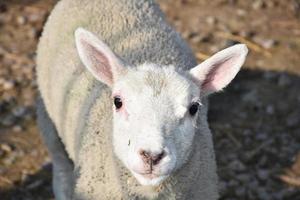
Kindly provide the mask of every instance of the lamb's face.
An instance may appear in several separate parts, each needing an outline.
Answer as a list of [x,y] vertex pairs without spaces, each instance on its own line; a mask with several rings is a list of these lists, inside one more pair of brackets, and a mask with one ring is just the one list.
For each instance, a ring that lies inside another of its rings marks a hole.
[[112,108],[113,116],[113,144],[115,153],[122,162],[133,174],[142,185],[157,185],[182,166],[187,160],[192,149],[198,110],[201,105],[200,96],[205,96],[209,94],[220,90],[230,83],[237,73],[244,62],[247,54],[247,49],[245,45],[236,45],[219,52],[200,64],[191,69],[180,74],[169,66],[157,66],[153,64],[148,64],[135,68],[126,68],[122,63],[106,45],[93,34],[81,28],[75,31],[76,45],[80,59],[89,71],[93,74],[95,78],[108,86],[112,89],[112,100],[115,106]]
[[128,70],[126,74],[117,81],[112,89],[113,113],[113,144],[116,155],[133,174],[142,185],[157,185],[185,163],[189,156],[195,131],[195,125],[198,111],[200,104],[200,92],[199,87],[184,75],[181,75],[171,67],[156,66],[152,64],[146,64],[135,69]]

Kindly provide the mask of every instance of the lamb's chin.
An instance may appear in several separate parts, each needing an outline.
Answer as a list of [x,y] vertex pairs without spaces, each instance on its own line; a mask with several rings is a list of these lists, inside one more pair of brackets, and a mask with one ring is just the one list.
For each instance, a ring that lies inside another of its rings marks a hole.
[[135,172],[132,172],[132,173],[139,183],[144,186],[157,186],[161,184],[168,176],[168,175],[155,176],[149,175],[145,175],[139,174]]

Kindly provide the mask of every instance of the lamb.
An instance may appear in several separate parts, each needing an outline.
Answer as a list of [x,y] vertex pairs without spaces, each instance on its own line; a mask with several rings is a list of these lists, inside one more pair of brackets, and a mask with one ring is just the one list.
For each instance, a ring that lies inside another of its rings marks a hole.
[[166,21],[157,4],[151,0],[61,0],[55,7],[46,24],[37,50],[37,80],[41,98],[38,103],[38,122],[45,142],[53,159],[53,186],[56,199],[165,199],[214,200],[218,198],[218,188],[215,159],[211,134],[207,121],[208,95],[221,90],[231,82],[244,62],[247,54],[246,46],[241,44],[230,47],[217,53],[198,65],[190,49],[180,36]]

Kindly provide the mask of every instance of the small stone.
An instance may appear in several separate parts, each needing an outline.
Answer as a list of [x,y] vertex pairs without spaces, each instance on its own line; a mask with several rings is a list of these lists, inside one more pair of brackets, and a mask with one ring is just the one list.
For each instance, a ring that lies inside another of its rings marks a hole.
[[28,16],[28,21],[33,22],[33,23],[39,21],[41,17],[41,14],[39,13],[33,13]]
[[7,152],[11,152],[12,151],[12,147],[10,145],[6,144],[1,144],[0,148],[4,151]]
[[38,85],[37,86],[37,82],[34,78],[31,82],[31,86],[33,87],[37,87]]
[[9,156],[4,159],[3,160],[4,165],[9,166],[11,166],[17,159],[17,155],[13,152],[9,154]]
[[35,28],[31,28],[28,32],[28,36],[31,38],[36,38],[38,36],[38,32]]
[[266,164],[267,162],[268,164],[268,160],[267,156],[263,156],[259,159],[258,164],[258,166],[265,166]]
[[17,19],[17,23],[20,25],[24,25],[26,22],[26,18],[23,16],[18,16]]
[[274,106],[272,105],[268,105],[266,108],[266,113],[270,115],[273,115],[274,113]]
[[0,23],[6,24],[4,23],[10,23],[12,20],[12,15],[0,15]]
[[265,73],[264,71],[263,77],[268,80],[271,80],[277,77],[276,73],[275,73],[271,71],[266,71]]
[[275,46],[278,42],[272,39],[268,39],[261,41],[261,44],[264,48],[269,49]]
[[29,172],[25,169],[26,170],[22,170],[22,173],[21,178],[22,182],[29,182],[30,180]]
[[3,85],[6,81],[4,78],[0,77],[0,85]]
[[5,126],[9,126],[13,125],[16,121],[16,118],[12,115],[8,115],[6,116],[1,120],[1,124]]
[[244,196],[246,191],[244,187],[237,187],[235,190],[235,194],[239,197],[243,197]]
[[2,97],[3,100],[7,102],[13,102],[17,99],[14,98],[16,97],[7,92],[5,92]]
[[285,196],[290,195],[290,191],[285,189],[283,189],[272,193],[271,195],[271,199],[274,200],[272,199],[276,200],[280,200],[284,199]]
[[238,36],[239,35],[246,38],[252,38],[255,34],[255,32],[254,31],[250,31],[242,30],[238,32]]
[[189,37],[190,33],[189,31],[185,31],[181,34],[184,39],[187,39]]
[[252,131],[250,129],[246,129],[242,131],[243,136],[247,136],[245,137],[250,136],[252,135]]
[[263,141],[267,139],[268,137],[268,135],[264,132],[257,132],[259,133],[255,134],[255,138],[258,140]]
[[244,174],[239,174],[236,176],[238,180],[242,183],[246,183],[250,181],[251,180],[251,176],[250,178],[249,174],[246,174],[242,173]]
[[237,15],[241,17],[243,17],[247,15],[247,11],[243,9],[237,9]]
[[191,42],[196,44],[202,41],[202,37],[199,35],[197,35],[190,39]]
[[24,152],[23,150],[20,150],[16,151],[16,156],[19,157],[23,157],[25,153]]
[[255,179],[254,179],[248,183],[249,190],[250,189],[256,191],[256,190],[258,187],[258,181]]
[[232,161],[229,165],[229,168],[236,171],[244,171],[246,168],[244,164],[238,160],[236,160]]
[[282,87],[286,86],[289,86],[291,83],[291,81],[289,77],[287,76],[289,75],[283,74],[282,74],[279,76],[278,83],[279,86],[284,86]]
[[26,107],[21,107],[21,106],[16,108],[12,111],[14,115],[14,116],[19,117],[21,117],[25,115],[26,113],[26,109],[27,111]]
[[252,4],[252,8],[255,10],[258,10],[266,7],[266,3],[265,5],[264,1],[260,0],[258,0],[254,1],[254,3]]
[[5,90],[9,90],[13,88],[14,86],[14,82],[12,81],[6,81],[1,85],[3,85],[3,89]]
[[32,150],[30,154],[31,156],[36,157],[38,156],[38,151],[36,150]]
[[239,185],[237,181],[232,179],[232,181],[231,179],[228,183],[228,187],[235,187]]
[[33,182],[26,186],[26,189],[31,190],[35,189],[41,186],[44,182],[43,180],[37,180]]
[[13,130],[13,131],[18,133],[22,131],[22,127],[18,125],[15,125],[12,130]]
[[266,6],[269,8],[273,8],[277,6],[278,6],[278,2],[272,1],[266,1]]
[[257,188],[257,194],[259,198],[257,199],[262,199],[267,200],[265,199],[270,199],[270,198],[267,192],[266,193],[266,189],[262,187],[258,187],[260,188]]
[[253,103],[254,103],[258,100],[257,95],[258,97],[257,92],[254,88],[253,90],[251,90],[247,93],[243,95],[242,100],[246,102]]
[[297,127],[299,125],[300,121],[299,113],[295,112],[291,114],[286,118],[286,122],[287,126],[291,128],[292,127]]
[[210,53],[211,52],[217,52],[220,48],[220,47],[216,45],[213,45],[209,46]]
[[257,169],[257,175],[259,179],[263,181],[267,180],[269,176],[269,172],[268,171],[263,169],[259,169],[258,171]]
[[206,23],[209,25],[215,25],[217,23],[217,19],[215,17],[211,16],[210,16],[206,18]]
[[260,67],[266,66],[265,65],[265,61],[261,59],[257,59],[256,61],[256,65]]
[[265,48],[265,49],[269,49],[273,47],[278,44],[278,41],[277,41],[273,39],[268,39],[262,38],[258,36],[254,36],[256,37],[253,37],[253,41],[257,43],[261,46]]

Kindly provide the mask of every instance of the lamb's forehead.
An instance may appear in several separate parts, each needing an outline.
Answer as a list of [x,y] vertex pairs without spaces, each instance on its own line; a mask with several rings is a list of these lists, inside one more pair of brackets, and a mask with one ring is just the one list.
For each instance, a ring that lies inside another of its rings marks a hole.
[[136,69],[129,71],[122,81],[120,88],[126,92],[145,95],[149,97],[167,96],[176,99],[180,100],[192,98],[199,95],[199,90],[191,80],[186,76],[184,72],[177,72],[173,66],[159,66],[155,64],[147,64],[149,63],[138,66]]

